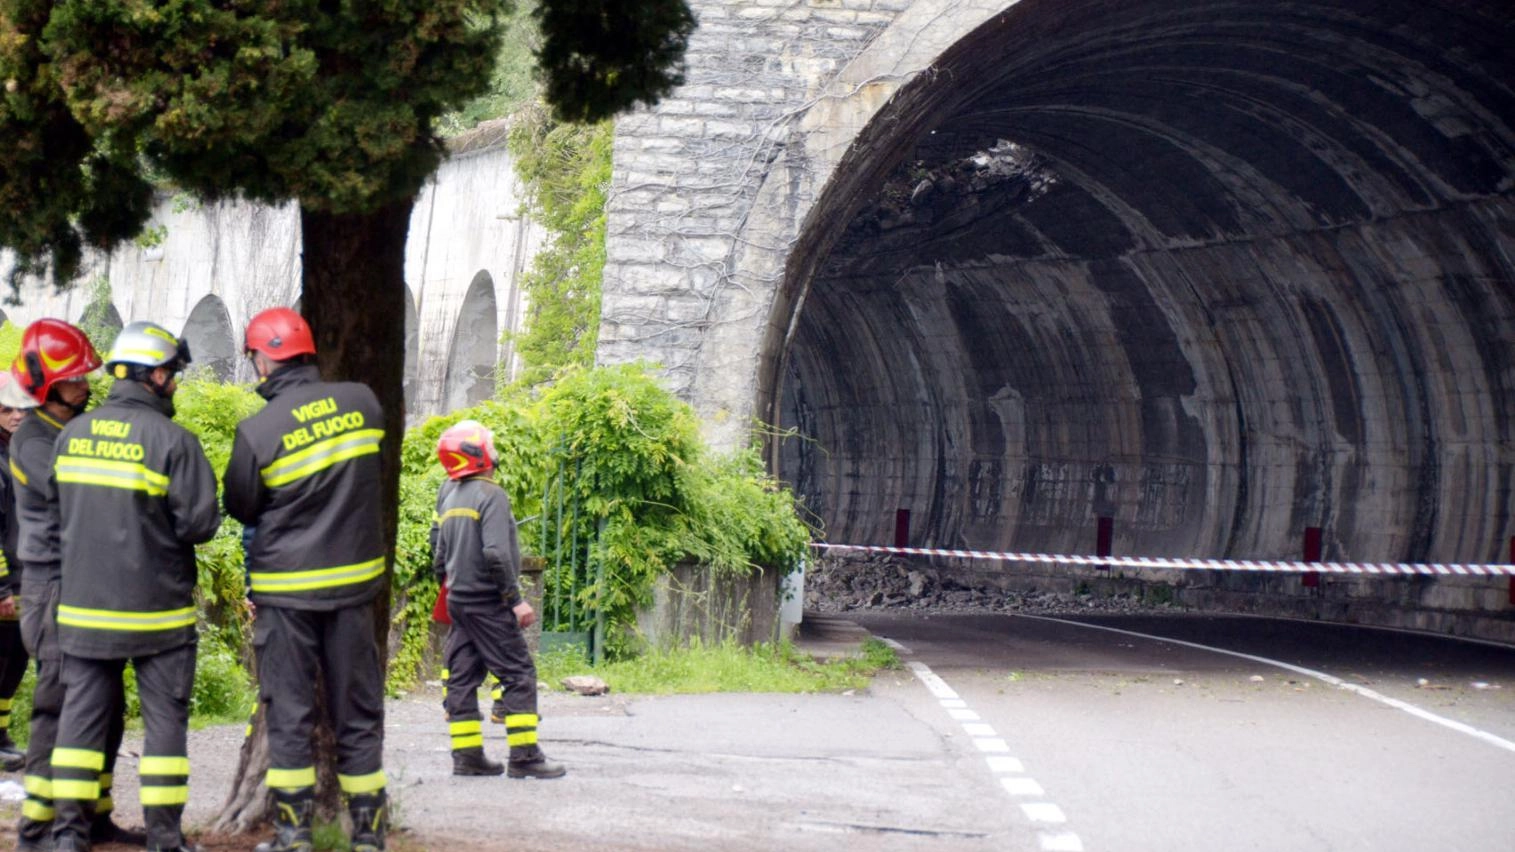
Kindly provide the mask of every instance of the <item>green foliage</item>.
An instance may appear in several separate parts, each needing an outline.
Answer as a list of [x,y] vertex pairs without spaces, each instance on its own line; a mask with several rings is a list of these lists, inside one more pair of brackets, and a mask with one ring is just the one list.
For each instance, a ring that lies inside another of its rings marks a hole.
[[639,657],[590,666],[572,654],[546,654],[538,659],[539,678],[552,685],[571,675],[592,674],[604,680],[615,692],[642,694],[682,694],[742,691],[788,693],[828,692],[864,688],[876,672],[898,666],[897,657],[877,655],[822,663],[797,653],[789,643],[743,647],[730,642],[708,647],[696,642],[685,648],[653,650]]
[[403,634],[389,671],[392,691],[414,683],[428,643],[436,585],[430,571],[427,536],[442,475],[434,454],[439,433],[456,421],[471,417],[494,429],[501,460],[500,479],[512,499],[524,552],[542,555],[547,564],[543,624],[549,629],[564,618],[549,602],[569,598],[586,617],[604,614],[612,656],[630,647],[637,609],[649,602],[655,579],[680,562],[699,561],[721,572],[742,573],[761,565],[788,572],[804,554],[810,533],[795,513],[794,496],[764,475],[754,453],[711,458],[700,439],[694,411],[660,386],[647,369],[636,364],[570,371],[549,387],[534,393],[518,388],[504,398],[429,421],[408,433],[403,452],[402,505],[395,582],[395,627]]
[[445,136],[453,136],[466,131],[485,121],[501,118],[514,114],[537,96],[535,52],[541,40],[534,14],[537,4],[535,0],[523,0],[502,17],[502,38],[487,91],[454,111],[446,114],[438,121],[438,131]]
[[0,323],[0,369],[8,369],[10,364],[14,361],[20,350],[23,328],[12,323],[7,319]]
[[512,340],[523,362],[522,383],[537,384],[569,366],[591,366],[597,346],[607,218],[605,203],[611,177],[613,126],[608,122],[583,126],[554,123],[540,107],[519,113],[508,140],[518,173],[529,189],[531,214],[546,228],[548,236],[521,283],[530,311],[524,330]]
[[195,678],[191,700],[191,714],[201,723],[229,722],[246,720],[253,708],[256,695],[251,678],[242,664],[237,650],[214,636],[202,637],[198,650]]

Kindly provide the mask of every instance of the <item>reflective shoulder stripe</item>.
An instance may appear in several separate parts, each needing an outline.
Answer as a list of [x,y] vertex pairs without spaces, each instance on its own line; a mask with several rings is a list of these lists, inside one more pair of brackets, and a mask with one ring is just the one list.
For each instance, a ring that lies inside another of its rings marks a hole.
[[130,631],[139,632],[174,629],[194,626],[197,617],[193,606],[168,611],[150,612],[116,611],[84,608],[60,604],[57,618],[58,624],[84,629]]
[[170,480],[167,476],[152,470],[141,463],[107,460],[65,455],[60,455],[55,464],[56,478],[59,483],[83,484],[146,492],[151,496],[163,496],[167,494]]
[[480,513],[473,509],[459,508],[449,509],[440,516],[440,521],[445,521],[452,518],[464,518],[471,519],[476,521],[480,520]]
[[9,469],[14,479],[24,486],[29,486],[29,480],[13,456],[9,461]]
[[361,583],[382,575],[386,561],[382,556],[376,559],[351,565],[294,572],[258,571],[250,572],[252,590],[259,593],[276,594],[331,588]]
[[279,487],[319,472],[342,461],[379,452],[379,446],[384,434],[383,429],[362,429],[320,441],[302,450],[277,459],[259,471],[265,487]]

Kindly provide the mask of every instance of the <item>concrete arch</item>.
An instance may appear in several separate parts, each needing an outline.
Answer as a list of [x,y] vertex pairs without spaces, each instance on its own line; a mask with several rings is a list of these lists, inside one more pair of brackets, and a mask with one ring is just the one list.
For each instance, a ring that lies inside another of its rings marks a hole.
[[489,399],[493,395],[499,336],[496,299],[493,280],[487,270],[480,270],[474,276],[464,296],[458,312],[449,349],[444,388],[445,412],[470,406]]
[[[1515,99],[1512,21],[1498,2],[1365,4],[1022,0],[981,17],[930,60],[930,71],[869,100],[840,98],[819,111],[868,121],[844,147],[849,125],[808,115],[817,137],[795,141],[814,153],[804,179],[775,168],[757,194],[792,199],[797,179],[817,187],[792,246],[745,258],[779,282],[758,356],[758,416],[806,434],[774,455],[837,541],[889,542],[896,508],[912,509],[917,543],[1056,552],[1092,551],[1095,517],[1114,516],[1121,552],[1298,558],[1305,528],[1323,527],[1328,559],[1494,561],[1507,555],[1515,465],[1515,387],[1506,350],[1515,333]],[[853,63],[853,76],[891,73],[867,57]],[[694,381],[697,399],[719,379],[702,366]]]
[[233,328],[227,308],[221,298],[212,294],[203,297],[196,303],[184,325],[181,335],[189,344],[195,370],[206,371],[219,381],[231,381],[238,366],[240,336]]

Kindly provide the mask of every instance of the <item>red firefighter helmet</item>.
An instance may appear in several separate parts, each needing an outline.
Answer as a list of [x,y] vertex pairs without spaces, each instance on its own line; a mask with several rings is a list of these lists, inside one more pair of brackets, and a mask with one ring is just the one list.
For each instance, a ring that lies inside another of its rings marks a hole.
[[247,326],[244,339],[244,352],[260,352],[276,361],[282,361],[301,355],[315,355],[316,350],[311,329],[301,315],[287,307],[276,307],[261,312],[253,317]]
[[455,480],[492,470],[499,463],[492,431],[479,422],[472,420],[464,420],[445,430],[440,437],[437,449],[438,457],[448,476]]
[[45,318],[31,323],[24,331],[19,353],[11,366],[12,375],[23,390],[38,402],[44,402],[56,382],[81,378],[101,366],[101,359],[85,333],[73,325],[57,319]]

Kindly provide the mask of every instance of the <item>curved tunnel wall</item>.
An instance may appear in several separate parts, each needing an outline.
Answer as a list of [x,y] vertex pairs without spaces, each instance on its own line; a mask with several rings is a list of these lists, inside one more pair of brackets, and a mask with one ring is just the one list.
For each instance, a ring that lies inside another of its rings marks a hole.
[[[779,474],[795,483],[836,541],[890,543],[896,508],[911,509],[915,544],[1090,553],[1097,516],[1115,517],[1117,553],[1298,558],[1305,527],[1323,527],[1326,559],[1503,561],[1508,552],[1515,467],[1515,111],[1515,27],[1502,3],[1106,3],[1024,0],[952,48],[931,73],[899,93],[858,142],[810,217],[803,243],[819,257],[778,382],[781,424],[800,433],[780,448]],[[790,289],[809,272],[792,260]]]

